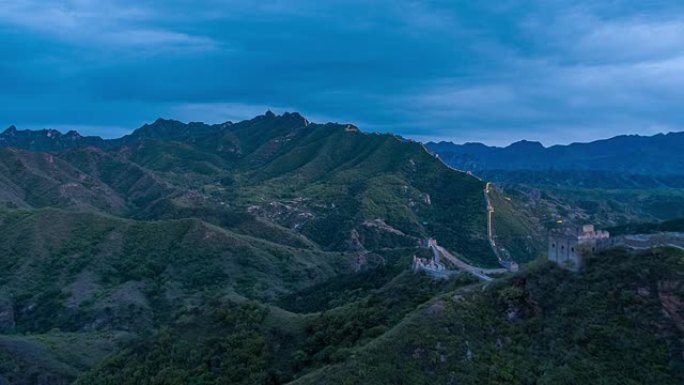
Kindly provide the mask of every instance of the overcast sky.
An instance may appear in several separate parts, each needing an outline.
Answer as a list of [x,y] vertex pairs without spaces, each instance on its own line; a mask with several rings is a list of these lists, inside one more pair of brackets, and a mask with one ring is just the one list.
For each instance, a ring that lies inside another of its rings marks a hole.
[[528,1],[280,0],[196,1],[173,0],[0,0],[0,125],[27,128],[76,129],[86,134],[117,137],[159,117],[213,123],[250,118],[270,108],[275,112],[298,111],[315,122],[332,121],[353,123],[367,131],[388,131],[421,140],[479,141],[492,144],[506,144],[524,138],[549,144],[591,140],[626,133],[650,134],[684,130],[684,2],[635,0],[587,1],[551,0]]

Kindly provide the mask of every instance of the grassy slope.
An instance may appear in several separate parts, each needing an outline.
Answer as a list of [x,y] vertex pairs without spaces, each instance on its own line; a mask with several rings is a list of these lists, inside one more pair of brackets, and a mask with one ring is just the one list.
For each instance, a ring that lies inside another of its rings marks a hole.
[[13,294],[17,310],[18,331],[44,332],[55,327],[75,331],[93,323],[106,322],[117,328],[137,328],[142,320],[153,317],[166,306],[177,305],[200,290],[234,291],[253,298],[268,299],[319,282],[349,269],[349,257],[339,253],[328,253],[306,247],[293,247],[239,234],[193,219],[146,222],[126,220],[89,213],[74,213],[51,210],[4,213],[2,217],[0,247],[3,257],[0,272],[4,290]]
[[552,228],[556,226],[556,220],[560,219],[564,220],[564,226],[570,223],[578,224],[593,223],[602,227],[606,227],[646,221],[661,221],[684,217],[684,189],[618,189],[582,188],[575,186],[556,187],[524,185],[505,185],[506,190],[517,200],[531,207],[532,213],[540,219],[546,227]]
[[25,384],[42,383],[67,384],[75,380],[78,374],[98,363],[130,339],[130,335],[122,332],[110,332],[68,333],[54,331],[46,334],[24,335],[6,335],[0,336],[0,379],[4,378],[9,384]]
[[[294,144],[281,150],[258,172],[260,184],[255,189],[263,192],[262,182],[268,187],[268,191],[276,191],[282,194],[297,194],[323,201],[335,201],[343,218],[339,225],[331,226],[326,221],[341,220],[336,217],[323,219],[311,226],[332,227],[349,231],[361,221],[382,218],[391,226],[418,238],[436,236],[442,243],[476,261],[485,263],[494,259],[485,239],[486,226],[485,205],[482,193],[485,184],[467,175],[450,171],[423,150],[419,144],[402,142],[391,135],[368,135],[355,132],[345,132],[342,126],[310,126],[293,140]],[[430,204],[424,202],[429,194]],[[338,231],[342,237],[347,235],[342,231]]]
[[76,207],[86,209],[104,210],[116,214],[124,214],[126,210],[125,203],[108,185],[76,168],[58,157],[44,153],[34,153],[11,149],[0,149],[0,207],[13,208],[46,207]]
[[495,188],[490,194],[491,202],[495,210],[492,219],[495,239],[498,245],[502,247],[509,253],[513,260],[520,262],[527,262],[543,255],[544,251],[545,241],[542,236],[544,232],[527,208],[522,205],[521,203]]
[[[265,301],[326,280],[350,269],[350,255],[322,251],[310,245],[289,245],[234,232],[194,219],[169,220],[151,222],[117,218],[94,213],[43,209],[39,210],[3,212],[0,216],[0,238],[2,297],[10,300],[17,326],[0,340],[0,377],[17,384],[51,381],[68,384],[82,371],[99,363],[105,355],[118,348],[109,335],[99,339],[99,330],[125,331],[143,336],[182,317],[187,308],[207,307],[206,294],[236,293]],[[60,338],[60,331],[70,332],[61,345],[52,343]],[[73,349],[81,350],[90,360],[70,353]],[[97,351],[89,354],[89,340]],[[268,233],[268,226],[260,230]]]

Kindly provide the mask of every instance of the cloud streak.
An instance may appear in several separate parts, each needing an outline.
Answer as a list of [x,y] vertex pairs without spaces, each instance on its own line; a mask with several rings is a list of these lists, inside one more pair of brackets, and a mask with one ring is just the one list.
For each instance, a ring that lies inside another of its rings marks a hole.
[[135,5],[108,0],[97,1],[87,0],[49,1],[24,0],[0,0],[0,22],[5,25],[50,37],[61,42],[99,47],[105,49],[119,48],[138,49],[142,48],[171,49],[176,50],[181,49],[194,51],[212,49],[215,43],[209,38],[176,31],[156,25],[165,18],[165,14]]

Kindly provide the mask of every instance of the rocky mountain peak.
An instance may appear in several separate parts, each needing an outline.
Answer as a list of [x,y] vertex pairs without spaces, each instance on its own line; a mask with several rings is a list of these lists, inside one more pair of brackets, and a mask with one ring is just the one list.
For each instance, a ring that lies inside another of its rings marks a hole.
[[510,145],[509,148],[520,149],[525,149],[529,150],[534,149],[544,149],[545,147],[539,142],[537,141],[522,140],[515,142]]
[[10,125],[2,134],[3,135],[12,135],[16,134],[17,130],[17,129],[14,125]]

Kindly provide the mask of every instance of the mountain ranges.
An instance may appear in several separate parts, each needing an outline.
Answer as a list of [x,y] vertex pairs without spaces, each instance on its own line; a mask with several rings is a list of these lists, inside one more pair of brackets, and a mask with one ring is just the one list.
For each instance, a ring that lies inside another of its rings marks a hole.
[[464,172],[451,170],[419,144],[394,135],[364,133],[351,124],[315,124],[296,113],[277,115],[269,112],[248,121],[211,125],[160,119],[118,139],[87,138],[75,132],[6,130],[0,136],[0,384],[132,384],[435,383],[575,383],[590,377],[608,383],[679,383],[682,364],[681,292],[682,252],[666,249],[643,254],[619,250],[591,260],[586,274],[575,275],[543,262],[544,234],[532,210],[502,189],[492,190],[496,242],[525,268],[488,286],[464,274],[440,281],[409,270],[413,255],[428,256],[424,241],[431,237],[464,260],[487,268],[499,264],[487,238],[486,182]]

